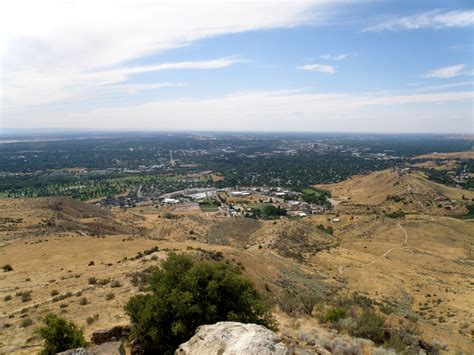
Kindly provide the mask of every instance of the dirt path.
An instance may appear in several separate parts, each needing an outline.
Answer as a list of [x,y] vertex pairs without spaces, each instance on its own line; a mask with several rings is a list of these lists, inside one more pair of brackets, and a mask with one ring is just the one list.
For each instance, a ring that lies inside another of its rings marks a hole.
[[[401,242],[399,247],[392,247],[388,249],[380,256],[367,263],[362,264],[365,266],[370,266],[377,262],[378,261],[386,257],[394,250],[406,245],[408,242],[408,234],[407,232],[402,225],[398,221],[397,226],[403,231],[404,235],[404,240]],[[339,266],[338,269],[339,274],[342,275],[343,273],[344,266]]]

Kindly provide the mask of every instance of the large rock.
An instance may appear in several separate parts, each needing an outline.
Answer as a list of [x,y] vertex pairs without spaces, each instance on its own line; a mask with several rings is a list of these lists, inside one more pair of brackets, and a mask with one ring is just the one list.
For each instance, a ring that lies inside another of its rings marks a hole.
[[87,348],[80,348],[68,350],[57,354],[58,355],[125,355],[125,350],[124,345],[122,341],[118,341],[116,342],[107,342],[99,345],[95,345]]
[[130,333],[130,326],[126,325],[119,325],[108,329],[99,330],[92,333],[91,339],[94,344],[101,344],[106,342],[110,342],[123,340],[127,339]]
[[196,333],[190,340],[183,344],[175,351],[175,355],[239,355],[243,354],[250,355],[290,355],[290,351],[278,335],[262,326],[254,324],[246,324],[235,322],[221,322],[211,325],[205,325],[198,327]]

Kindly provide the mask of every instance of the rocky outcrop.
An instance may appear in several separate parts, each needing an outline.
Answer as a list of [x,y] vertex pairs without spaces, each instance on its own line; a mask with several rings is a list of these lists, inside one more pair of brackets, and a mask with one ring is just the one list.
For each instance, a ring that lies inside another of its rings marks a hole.
[[87,348],[80,348],[68,350],[57,354],[58,355],[126,355],[124,345],[122,341],[118,341],[116,342],[107,342],[99,345],[95,345]]
[[263,326],[252,324],[246,324],[235,322],[220,322],[212,325],[205,325],[198,327],[196,333],[190,340],[183,344],[175,351],[175,355],[213,355],[217,354],[222,355],[238,355],[242,354],[269,355],[290,355],[291,352],[278,335]]
[[108,329],[99,330],[92,333],[91,339],[94,344],[102,344],[107,342],[111,342],[123,340],[127,339],[130,333],[130,326],[126,325],[119,325]]

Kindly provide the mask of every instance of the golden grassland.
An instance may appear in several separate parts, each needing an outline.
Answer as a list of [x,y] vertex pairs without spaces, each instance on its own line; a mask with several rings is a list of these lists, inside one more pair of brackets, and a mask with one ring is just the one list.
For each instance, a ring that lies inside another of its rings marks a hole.
[[[163,211],[152,208],[103,209],[67,198],[0,199],[0,264],[10,264],[14,271],[0,272],[0,353],[34,353],[40,350],[40,340],[32,332],[47,312],[59,313],[83,326],[87,337],[95,330],[129,322],[122,308],[127,300],[140,290],[132,282],[131,274],[159,264],[171,250],[189,253],[202,258],[214,258],[220,251],[227,261],[241,266],[243,273],[254,281],[262,291],[276,296],[285,290],[323,292],[333,297],[357,292],[394,308],[389,320],[406,317],[415,319],[426,341],[438,340],[449,345],[450,352],[473,353],[473,312],[474,308],[473,273],[474,260],[465,246],[474,243],[474,221],[455,218],[465,211],[463,197],[474,198],[472,192],[448,187],[430,182],[420,173],[401,175],[391,170],[362,175],[337,184],[318,186],[330,190],[337,204],[335,212],[302,218],[261,221],[244,218],[230,218],[202,213],[195,209],[181,211],[174,209],[172,219],[163,218]],[[329,331],[314,318],[306,317],[294,319],[276,310],[282,330],[296,331],[309,327]],[[435,201],[441,197],[445,200],[456,200],[453,209],[438,208]],[[404,209],[409,214],[399,219],[387,218],[386,212]],[[334,227],[334,236],[327,234],[316,228],[320,224]],[[68,296],[61,300],[54,299],[54,291]],[[403,200],[396,202],[386,197],[397,195]],[[31,319],[33,324],[23,328],[24,319]],[[30,292],[31,299],[22,299],[21,293]],[[87,317],[99,317],[88,324]],[[341,222],[331,222],[336,215]]]

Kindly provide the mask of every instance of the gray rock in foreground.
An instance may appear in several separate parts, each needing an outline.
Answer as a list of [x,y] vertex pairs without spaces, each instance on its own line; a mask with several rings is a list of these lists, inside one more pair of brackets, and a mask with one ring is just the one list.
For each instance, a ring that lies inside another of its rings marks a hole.
[[289,355],[290,351],[278,335],[262,326],[254,324],[246,324],[235,322],[221,322],[211,325],[205,325],[198,327],[196,333],[190,340],[183,344],[175,351],[175,355],[239,355],[243,354],[252,355]]

